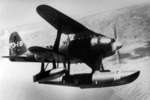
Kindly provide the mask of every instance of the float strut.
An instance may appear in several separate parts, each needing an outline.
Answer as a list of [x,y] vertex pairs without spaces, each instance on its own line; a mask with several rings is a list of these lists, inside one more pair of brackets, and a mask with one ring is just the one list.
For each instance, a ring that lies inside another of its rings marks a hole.
[[68,66],[67,75],[71,74],[70,73],[70,62],[68,62]]
[[56,62],[54,58],[53,63],[53,69],[56,69]]
[[41,65],[41,69],[40,73],[41,73],[45,72],[44,67],[44,62],[42,60]]

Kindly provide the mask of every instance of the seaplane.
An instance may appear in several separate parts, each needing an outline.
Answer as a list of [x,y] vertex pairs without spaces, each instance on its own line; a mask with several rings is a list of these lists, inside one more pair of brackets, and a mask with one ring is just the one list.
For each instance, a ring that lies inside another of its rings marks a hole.
[[[9,58],[10,61],[15,62],[37,62],[41,63],[41,69],[39,73],[33,76],[33,81],[42,84],[69,86],[82,88],[98,88],[105,87],[118,86],[130,83],[134,81],[139,76],[140,72],[139,70],[119,71],[112,71],[104,69],[102,62],[102,60],[115,54],[117,54],[119,63],[120,61],[120,54],[119,50],[123,45],[122,43],[118,41],[118,38],[115,26],[114,29],[114,38],[111,38],[106,36],[102,34],[97,33],[89,29],[78,22],[59,11],[47,5],[39,5],[36,9],[38,14],[51,25],[57,30],[56,38],[53,46],[42,47],[38,46],[32,46],[28,48],[17,32],[13,32],[10,36],[9,41],[9,56],[2,56],[5,58]],[[83,63],[90,67],[92,71],[89,73],[71,74],[70,72],[71,68],[71,64],[77,64],[79,63]],[[60,46],[60,41],[62,34],[66,35],[67,36],[67,40],[63,43]],[[52,64],[52,68],[48,70],[47,71],[47,67],[50,62]],[[63,66],[64,67],[59,67],[60,62]],[[45,63],[47,63],[46,67]]]

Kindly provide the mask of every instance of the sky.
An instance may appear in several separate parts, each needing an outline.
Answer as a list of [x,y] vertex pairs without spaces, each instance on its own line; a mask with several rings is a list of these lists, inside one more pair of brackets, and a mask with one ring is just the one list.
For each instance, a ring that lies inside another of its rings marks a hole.
[[74,16],[72,17],[87,15],[93,13],[100,12],[104,12],[119,8],[136,4],[150,1],[148,0],[31,0],[0,0],[0,29],[4,29],[6,28],[18,26],[24,24],[32,23],[42,21],[44,20],[37,14],[36,9],[37,6],[42,4],[46,4],[51,6],[55,8],[68,15],[69,16]]
[[[82,90],[78,88],[64,87],[58,86],[44,85],[36,83],[33,83],[33,75],[34,75],[39,72],[40,67],[40,64],[22,63],[12,63],[8,61],[10,60],[1,60],[0,63],[0,100],[33,100],[58,100],[62,99],[67,100],[84,100],[82,99],[89,100],[122,100],[124,99],[118,96],[117,96],[115,91],[111,88],[90,89]],[[145,2],[147,2],[150,0],[0,0],[0,29],[6,29],[10,27],[13,27],[21,25],[26,24],[43,21],[45,21],[37,14],[36,9],[37,6],[42,4],[46,4],[51,6],[70,16],[75,17],[82,16],[94,13],[101,12],[106,12],[111,10],[120,8]]]

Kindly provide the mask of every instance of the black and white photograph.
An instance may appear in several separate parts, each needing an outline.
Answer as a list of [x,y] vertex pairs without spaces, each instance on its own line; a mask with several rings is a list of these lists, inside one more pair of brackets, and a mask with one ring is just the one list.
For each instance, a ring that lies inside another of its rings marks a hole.
[[150,100],[150,25],[150,0],[0,0],[0,100]]

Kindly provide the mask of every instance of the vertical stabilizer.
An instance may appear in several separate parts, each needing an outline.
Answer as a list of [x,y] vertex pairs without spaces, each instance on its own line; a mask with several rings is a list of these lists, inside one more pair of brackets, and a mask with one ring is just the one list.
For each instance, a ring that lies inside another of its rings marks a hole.
[[13,32],[10,36],[9,41],[9,55],[12,56],[16,56],[21,55],[26,52],[27,52],[27,49],[25,44],[22,40],[18,33],[17,32]]

